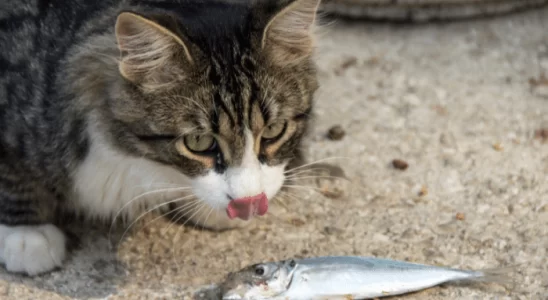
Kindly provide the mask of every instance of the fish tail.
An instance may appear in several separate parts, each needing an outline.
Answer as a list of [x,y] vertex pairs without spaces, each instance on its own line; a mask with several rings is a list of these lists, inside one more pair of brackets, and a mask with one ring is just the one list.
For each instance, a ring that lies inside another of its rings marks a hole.
[[505,267],[486,269],[481,270],[471,273],[475,275],[469,278],[467,280],[478,282],[485,282],[496,283],[506,285],[510,285],[515,288],[516,283],[515,274],[517,270],[517,266],[507,266]]

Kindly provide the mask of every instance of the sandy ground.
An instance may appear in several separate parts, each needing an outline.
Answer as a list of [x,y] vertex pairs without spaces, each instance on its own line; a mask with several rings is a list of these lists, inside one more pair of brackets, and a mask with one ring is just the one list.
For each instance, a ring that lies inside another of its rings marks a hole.
[[[548,127],[548,94],[540,76],[544,70],[548,76],[548,9],[487,20],[413,26],[337,21],[321,36],[318,57],[322,87],[317,96],[317,126],[308,140],[306,149],[311,161],[323,159],[343,167],[352,183],[344,185],[347,195],[335,200],[316,192],[314,182],[303,178],[301,188],[291,188],[266,217],[241,230],[216,233],[188,227],[184,228],[159,220],[143,224],[115,250],[109,248],[108,235],[99,229],[77,229],[82,245],[75,250],[64,269],[33,279],[0,272],[0,299],[183,299],[205,285],[217,282],[228,272],[252,263],[298,256],[331,255],[372,255],[422,263],[477,269],[517,265],[516,287],[510,290],[495,284],[467,286],[444,286],[405,296],[400,299],[545,299],[548,294],[548,179],[548,145],[535,130]],[[328,128],[339,123],[347,133],[341,141],[332,141],[324,137]],[[390,162],[397,157],[410,164],[406,170],[395,169]],[[119,232],[110,240],[120,240]]]

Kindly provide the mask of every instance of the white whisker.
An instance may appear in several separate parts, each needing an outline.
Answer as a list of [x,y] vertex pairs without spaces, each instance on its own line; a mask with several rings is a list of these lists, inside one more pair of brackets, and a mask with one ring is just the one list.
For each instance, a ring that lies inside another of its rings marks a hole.
[[324,161],[334,159],[352,159],[349,157],[328,157],[330,158],[326,158],[322,159],[309,163],[293,168],[285,171],[284,174],[288,173],[295,170],[304,168],[312,165],[317,164]]
[[291,185],[282,185],[282,187],[293,188],[297,189],[312,190],[317,192],[321,192],[321,189],[313,187],[307,186]]
[[150,221],[146,223],[143,227],[144,228],[149,225],[149,224],[154,222],[159,219],[164,217],[173,212],[178,210],[191,209],[199,203],[198,199],[192,199],[187,203],[186,203],[180,207],[174,210],[170,210],[156,217]]
[[[173,247],[172,250],[172,256],[173,256],[178,269],[180,268],[179,264],[177,260],[177,256],[175,254],[175,247]],[[179,226],[177,231],[175,234],[175,236],[177,236],[182,227],[186,224],[186,221],[183,225]],[[211,207],[210,211],[206,217],[206,220],[204,221],[207,221],[207,217],[211,214],[211,212],[215,210],[213,209],[215,208]],[[200,203],[199,199],[196,199],[196,203]],[[185,216],[184,215],[184,211],[183,214],[181,217]],[[165,231],[167,232],[169,229],[169,228]],[[181,209],[183,209],[182,207]]]
[[171,192],[182,191],[187,190],[192,188],[190,187],[175,187],[173,188],[169,188],[150,191],[141,194],[133,198],[120,208],[120,210],[118,211],[113,219],[112,223],[114,223],[121,212],[130,205],[139,199],[148,195],[164,192]]
[[[192,220],[192,218],[200,212],[206,205],[206,203],[204,202],[202,202],[202,205],[198,207],[194,213],[189,217],[185,220],[181,226],[185,226],[188,222]],[[184,213],[179,219],[180,220],[183,216],[184,218]]]
[[299,201],[298,195],[295,195],[291,193],[288,191],[280,191],[282,196],[283,197],[287,197],[291,199],[289,200],[298,201]]
[[[143,217],[149,213],[160,207],[168,204],[177,202],[182,201],[190,197],[192,197],[195,195],[189,195],[182,197],[166,202],[161,203],[146,211],[137,218],[127,227],[119,241],[122,241],[125,236],[130,228]],[[109,239],[110,241],[111,230],[109,230]],[[112,230],[112,225],[111,228]]]
[[206,224],[209,217],[214,210],[215,210],[214,207],[210,207],[210,211],[209,212],[206,216],[204,220],[203,224]]
[[350,180],[344,177],[332,176],[302,176],[300,177],[286,177],[286,179],[294,180],[311,179],[339,179],[347,181],[351,181]]
[[[275,198],[275,202],[280,204],[281,205],[287,210],[289,210],[289,208],[285,202],[284,200],[291,200],[295,201],[297,199],[290,195],[289,194],[289,193],[285,191],[280,191],[279,194],[279,196]],[[289,199],[287,198],[291,197],[291,199]]]
[[194,199],[194,202],[193,200],[192,205],[186,204],[173,210],[173,212],[176,214],[171,218],[170,219],[170,225],[177,222],[179,219],[180,221],[180,215],[184,216],[185,213],[195,208],[201,203],[199,199]]
[[161,183],[157,182],[159,183],[153,183],[140,185],[136,185],[130,188],[133,188],[131,189],[141,188],[160,187],[164,187],[168,188],[171,187],[175,188],[180,187],[180,185],[175,183]]
[[[201,203],[201,207],[200,205],[193,214],[189,217],[187,219],[181,226],[185,226],[188,221],[192,219],[206,204],[206,203],[201,201],[198,199],[196,200],[198,200],[196,205],[192,206],[192,208],[193,208],[199,204]],[[168,232],[172,225],[178,222],[184,217],[186,212],[183,210],[177,210],[180,212],[176,214],[179,215],[179,213],[181,213],[180,217],[179,217],[166,228],[163,232],[164,235],[167,231]]]
[[287,176],[300,175],[300,174],[313,173],[313,174],[316,173],[324,171],[328,171],[328,169],[324,168],[312,168],[308,169],[302,170],[297,170],[297,172],[291,171],[286,172]]

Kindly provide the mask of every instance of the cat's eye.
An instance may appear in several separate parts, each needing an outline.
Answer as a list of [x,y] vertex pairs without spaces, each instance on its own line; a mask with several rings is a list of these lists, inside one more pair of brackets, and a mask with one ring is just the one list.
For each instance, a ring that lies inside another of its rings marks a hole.
[[287,122],[285,121],[280,121],[275,123],[274,123],[265,127],[263,131],[262,138],[268,140],[274,140],[280,138],[281,136],[284,132],[286,128]]
[[211,135],[207,134],[192,134],[184,137],[184,143],[188,149],[194,152],[202,152],[211,151],[216,148],[216,142],[215,138]]

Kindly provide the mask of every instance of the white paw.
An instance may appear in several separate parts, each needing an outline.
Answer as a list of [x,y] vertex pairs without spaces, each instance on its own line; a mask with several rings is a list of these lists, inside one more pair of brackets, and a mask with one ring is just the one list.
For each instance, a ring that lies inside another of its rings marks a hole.
[[31,276],[50,271],[56,267],[61,266],[66,254],[65,236],[58,228],[53,225],[28,226],[11,226],[0,225],[0,263],[3,263],[8,271],[18,273],[24,273]]

